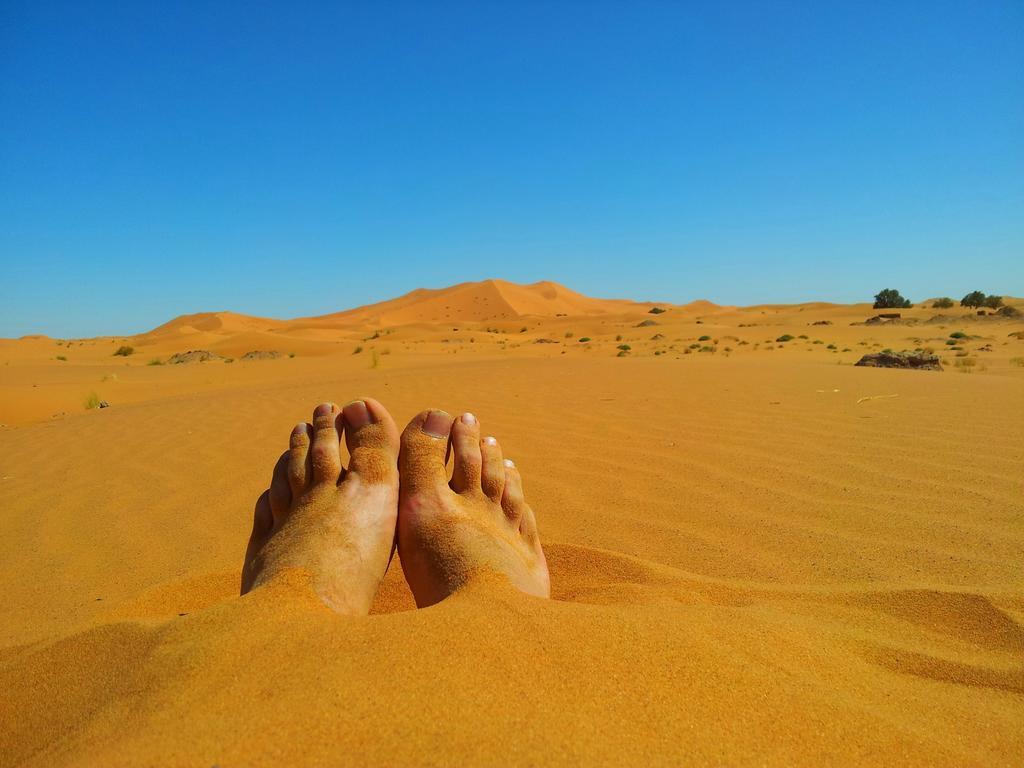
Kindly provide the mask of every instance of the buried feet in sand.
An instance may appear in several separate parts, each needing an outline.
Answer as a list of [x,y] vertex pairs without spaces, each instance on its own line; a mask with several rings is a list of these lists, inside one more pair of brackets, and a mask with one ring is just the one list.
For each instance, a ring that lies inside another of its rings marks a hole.
[[[282,454],[275,467],[270,488],[262,494],[256,505],[253,528],[242,572],[242,594],[272,580],[286,569],[302,568],[311,574],[314,589],[326,605],[343,614],[367,615],[393,554],[399,485],[397,469],[398,431],[390,415],[379,402],[368,398],[350,403],[342,409],[328,403],[315,408],[312,424],[300,424],[292,431],[289,450]],[[340,446],[342,432],[351,458],[347,468],[342,467]]]
[[[287,569],[300,568],[310,573],[315,591],[326,605],[343,614],[367,615],[388,566],[396,542],[408,584],[419,608],[436,604],[477,576],[499,575],[527,594],[548,598],[550,591],[548,571],[533,512],[524,499],[520,475],[511,460],[505,460],[495,437],[481,438],[478,421],[468,412],[454,422],[444,411],[425,411],[412,420],[399,440],[393,420],[381,404],[368,398],[338,409],[330,403],[316,407],[312,424],[300,424],[291,432],[290,447],[276,463],[270,488],[259,497],[242,574],[242,595],[270,581]],[[343,433],[351,458],[347,469],[341,465],[340,442]],[[447,479],[446,462],[449,449],[453,457],[453,478]]]
[[[398,550],[404,573],[418,607],[433,605],[447,597],[474,577],[489,573],[501,575],[521,591],[541,597],[550,597],[550,583],[545,557],[539,541],[534,513],[524,498],[520,474],[511,460],[505,460],[495,437],[481,438],[479,422],[469,412],[454,421],[445,411],[424,411],[412,420],[402,435],[400,458],[401,495],[398,519]],[[446,458],[449,447],[453,457],[453,476],[449,483],[446,471]]]

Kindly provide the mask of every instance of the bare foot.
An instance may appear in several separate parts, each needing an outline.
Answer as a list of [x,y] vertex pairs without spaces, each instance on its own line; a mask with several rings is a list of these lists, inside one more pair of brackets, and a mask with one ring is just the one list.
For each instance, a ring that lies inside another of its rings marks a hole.
[[[453,424],[451,416],[442,411],[425,411],[413,419],[403,432],[399,461],[401,484],[398,524],[398,550],[405,576],[419,608],[433,605],[450,595],[476,574],[488,572],[500,574],[520,590],[541,597],[550,597],[550,582],[545,557],[539,540],[534,513],[524,499],[520,475],[511,460],[503,460],[501,449],[493,436],[481,440],[479,423],[472,414],[464,414]],[[453,477],[449,484],[445,467],[450,435],[453,458]]]
[[[326,605],[343,614],[367,615],[393,554],[399,486],[397,468],[398,432],[389,412],[378,401],[368,398],[347,404],[342,411],[332,404],[323,404],[314,409],[313,424],[300,424],[292,431],[289,449],[277,460],[270,488],[257,501],[252,532],[242,572],[242,595],[272,580],[284,569],[301,568],[311,573],[314,589]],[[351,458],[347,470],[341,466],[340,436],[343,432]]]

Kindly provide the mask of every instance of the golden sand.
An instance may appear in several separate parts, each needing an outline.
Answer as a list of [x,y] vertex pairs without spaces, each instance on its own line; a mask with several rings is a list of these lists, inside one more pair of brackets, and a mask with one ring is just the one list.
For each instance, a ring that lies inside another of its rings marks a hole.
[[[223,313],[182,318],[141,337],[61,342],[43,337],[0,342],[0,480],[3,526],[0,542],[0,765],[189,766],[427,764],[1019,765],[1024,749],[1024,347],[1024,322],[974,317],[963,310],[903,310],[918,325],[850,326],[875,314],[867,305],[722,308],[705,303],[649,314],[650,304],[595,301],[550,284],[528,287],[490,282],[427,293],[324,318],[278,322]],[[474,412],[520,469],[549,560],[553,599],[547,602],[486,580],[431,608],[416,611],[397,562],[393,561],[370,618],[336,616],[314,597],[302,570],[239,598],[239,574],[254,505],[293,427],[321,400],[343,402],[361,395],[377,396],[401,425],[425,407]],[[932,346],[948,364],[942,373],[852,367],[861,353]],[[146,365],[192,348],[236,359],[179,365]],[[944,342],[954,330],[968,333],[960,356]],[[241,361],[250,350],[280,350],[279,359]],[[85,410],[92,393],[112,407]],[[111,356],[124,343],[136,348],[129,358]]]

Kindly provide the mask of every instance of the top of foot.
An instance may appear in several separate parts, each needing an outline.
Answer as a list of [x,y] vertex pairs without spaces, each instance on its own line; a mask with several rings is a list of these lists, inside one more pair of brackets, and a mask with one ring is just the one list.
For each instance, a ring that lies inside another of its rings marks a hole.
[[[523,592],[541,597],[550,597],[550,583],[545,557],[540,544],[534,513],[524,498],[520,474],[512,461],[503,458],[501,448],[494,437],[481,437],[479,421],[468,412],[456,420],[443,411],[423,411],[411,421],[402,435],[399,462],[401,484],[398,529],[398,548],[402,566],[418,606],[425,607],[441,601],[477,575],[486,573],[499,574]],[[449,447],[453,458],[453,475],[449,483],[446,470],[446,458]]]
[[[314,589],[324,603],[340,613],[367,615],[394,549],[398,495],[397,459],[399,444],[397,428],[387,410],[376,400],[366,398],[351,402],[342,409],[328,402],[315,408],[312,423],[300,423],[292,431],[288,450],[277,460],[270,488],[259,497],[242,576],[242,594],[271,580],[288,568],[302,568],[310,573]],[[342,465],[340,446],[342,433],[350,455],[348,467]]]

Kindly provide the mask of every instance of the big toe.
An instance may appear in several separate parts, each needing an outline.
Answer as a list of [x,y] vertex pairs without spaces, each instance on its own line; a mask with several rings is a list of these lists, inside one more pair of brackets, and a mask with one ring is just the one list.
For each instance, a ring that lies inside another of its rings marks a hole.
[[452,417],[443,410],[428,410],[422,412],[412,419],[402,434],[399,462],[402,495],[420,493],[447,488],[446,453],[452,426]]
[[372,484],[393,484],[397,478],[397,466],[399,447],[399,434],[393,419],[384,406],[372,398],[363,398],[347,404],[342,411],[342,415],[346,444],[350,454],[349,473],[354,473],[364,482]]

